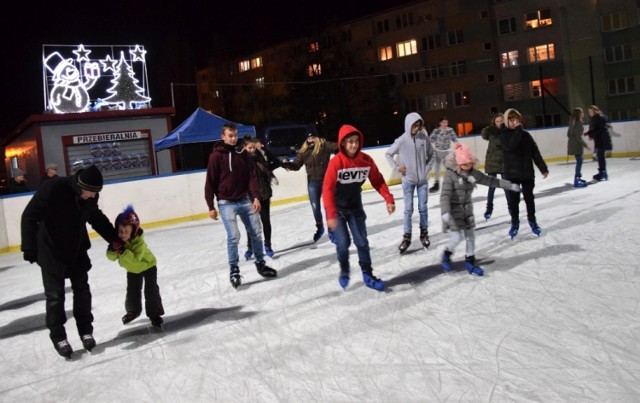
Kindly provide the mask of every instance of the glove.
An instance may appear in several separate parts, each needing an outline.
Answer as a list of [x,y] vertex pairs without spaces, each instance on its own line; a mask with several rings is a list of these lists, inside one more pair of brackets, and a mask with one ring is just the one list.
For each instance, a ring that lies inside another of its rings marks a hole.
[[442,215],[442,221],[444,224],[448,224],[448,223],[450,219],[450,214],[448,213],[446,213]]
[[509,188],[508,190],[515,192],[521,192],[522,190],[519,184],[512,183]]
[[123,243],[120,241],[114,241],[109,245],[108,249],[115,252],[119,255],[121,255],[124,251],[124,243]]
[[24,250],[23,253],[24,260],[29,262],[32,264],[37,261],[37,258],[38,254],[37,250]]

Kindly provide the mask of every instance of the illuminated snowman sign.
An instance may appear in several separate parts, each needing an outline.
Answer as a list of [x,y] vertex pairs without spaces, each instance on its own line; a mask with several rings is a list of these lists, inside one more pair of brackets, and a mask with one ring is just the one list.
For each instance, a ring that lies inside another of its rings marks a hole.
[[[75,46],[43,45],[43,79],[45,83],[45,110],[57,113],[74,113],[100,110],[104,108],[115,109],[137,109],[150,106],[150,100],[146,72],[145,50],[141,45],[93,46],[86,48],[83,44]],[[141,81],[135,77],[141,77]]]

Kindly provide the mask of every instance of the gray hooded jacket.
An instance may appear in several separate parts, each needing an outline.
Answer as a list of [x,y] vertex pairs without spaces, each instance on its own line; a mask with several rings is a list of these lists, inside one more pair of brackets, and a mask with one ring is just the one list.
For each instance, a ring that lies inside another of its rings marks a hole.
[[[411,134],[411,126],[417,121],[424,121],[418,113],[412,112],[405,117],[404,126],[405,130],[403,134],[398,137],[385,153],[385,157],[388,163],[393,170],[397,170],[401,166],[406,167],[406,171],[402,178],[403,182],[407,182],[413,184],[423,184],[428,183],[428,174],[431,169],[434,153],[434,149],[424,129],[419,130],[414,137]],[[398,161],[394,158],[398,154]]]

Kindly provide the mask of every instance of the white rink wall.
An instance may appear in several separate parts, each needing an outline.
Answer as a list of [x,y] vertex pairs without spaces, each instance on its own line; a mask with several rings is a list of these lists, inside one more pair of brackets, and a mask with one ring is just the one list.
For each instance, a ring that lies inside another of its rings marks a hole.
[[[133,204],[141,219],[143,227],[147,228],[184,221],[201,219],[208,216],[204,195],[205,170],[186,172],[111,183],[107,183],[100,195],[100,207],[111,220],[129,204]],[[19,195],[9,195],[0,197],[0,253],[19,250],[21,241],[20,230],[20,220],[22,212],[34,193],[31,192]],[[288,172],[282,169],[274,171],[279,183],[273,186],[274,194],[272,201],[274,205],[300,201],[307,199],[306,183],[306,174],[303,167],[299,172]],[[640,121],[613,122],[613,157],[640,156]],[[539,130],[530,130],[546,162],[567,160],[567,146],[566,127]],[[393,175],[383,155],[389,146],[381,146],[363,150],[374,158],[384,177],[390,185],[399,183],[400,176],[396,171]],[[459,139],[468,145],[480,162],[482,168],[488,142],[477,136]]]

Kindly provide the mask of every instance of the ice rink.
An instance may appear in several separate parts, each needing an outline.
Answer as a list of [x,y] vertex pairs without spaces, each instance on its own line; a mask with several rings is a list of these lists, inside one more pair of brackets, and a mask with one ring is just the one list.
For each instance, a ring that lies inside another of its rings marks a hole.
[[[146,241],[158,259],[158,279],[166,313],[163,331],[156,331],[144,315],[123,326],[126,272],[105,257],[106,242],[92,239],[90,282],[93,294],[94,335],[99,345],[89,354],[82,348],[71,312],[71,292],[67,293],[67,332],[75,353],[70,361],[56,355],[44,323],[44,299],[39,267],[23,261],[21,253],[0,254],[0,402],[439,402],[443,401],[488,402],[534,401],[539,402],[640,402],[640,159],[608,159],[610,180],[579,189],[572,188],[574,163],[551,163],[547,180],[537,174],[535,191],[538,222],[543,231],[539,239],[524,224],[514,241],[508,237],[509,221],[503,190],[497,189],[493,218],[483,220],[487,188],[479,186],[473,194],[476,216],[476,257],[485,271],[485,277],[470,276],[464,268],[464,243],[459,244],[453,256],[457,271],[444,274],[438,263],[449,236],[441,231],[439,194],[429,195],[430,249],[423,249],[417,240],[418,218],[414,212],[414,240],[407,254],[400,256],[397,249],[402,237],[402,187],[392,185],[398,211],[387,216],[383,199],[374,191],[363,192],[374,271],[388,285],[385,293],[364,287],[352,245],[352,282],[345,291],[339,285],[335,249],[325,236],[314,247],[307,244],[315,230],[309,202],[272,207],[274,259],[266,259],[279,273],[278,279],[266,280],[257,275],[253,262],[241,261],[243,284],[237,291],[229,285],[225,232],[221,221],[203,220],[146,230]],[[596,173],[596,163],[588,161],[582,169],[587,179]],[[521,202],[521,221],[527,222]]]

